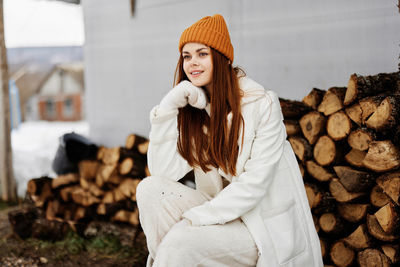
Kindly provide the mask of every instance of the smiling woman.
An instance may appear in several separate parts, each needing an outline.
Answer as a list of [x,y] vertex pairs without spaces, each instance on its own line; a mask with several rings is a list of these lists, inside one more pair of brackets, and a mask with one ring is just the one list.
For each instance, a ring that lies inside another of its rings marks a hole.
[[[221,14],[203,18],[182,32],[179,44],[180,55],[175,74],[174,87],[150,113],[151,128],[148,155],[148,164],[151,175],[140,182],[137,188],[136,195],[141,225],[146,236],[149,254],[146,266],[323,266],[319,241],[314,225],[298,164],[290,144],[286,139],[286,133],[278,97],[273,91],[267,90],[246,76],[240,68],[232,66],[234,56],[227,26]],[[177,181],[194,169],[196,189],[189,188]]]
[[183,68],[186,75],[193,85],[200,87],[204,86],[208,90],[212,79],[212,75],[213,67],[211,53],[210,48],[200,43],[188,43],[184,45],[182,52],[183,64]]

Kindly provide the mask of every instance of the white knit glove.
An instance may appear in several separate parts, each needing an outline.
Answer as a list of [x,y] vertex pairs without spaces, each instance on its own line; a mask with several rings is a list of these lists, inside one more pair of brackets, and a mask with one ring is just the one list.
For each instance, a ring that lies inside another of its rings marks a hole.
[[168,111],[184,107],[188,104],[196,108],[200,109],[204,109],[207,104],[207,99],[203,89],[200,88],[193,85],[190,81],[184,80],[177,85],[170,91],[168,93],[160,102],[159,107],[163,109]]

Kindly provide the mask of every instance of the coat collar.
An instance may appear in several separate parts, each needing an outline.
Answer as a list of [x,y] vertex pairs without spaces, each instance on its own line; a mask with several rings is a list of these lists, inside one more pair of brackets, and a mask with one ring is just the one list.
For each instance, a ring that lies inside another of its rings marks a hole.
[[[263,86],[257,83],[253,80],[246,76],[239,78],[239,86],[243,93],[243,97],[241,99],[241,106],[245,105],[246,104],[257,100],[263,96],[264,94],[265,96],[265,90]],[[209,116],[210,114],[210,103],[207,103],[206,110],[208,114]]]

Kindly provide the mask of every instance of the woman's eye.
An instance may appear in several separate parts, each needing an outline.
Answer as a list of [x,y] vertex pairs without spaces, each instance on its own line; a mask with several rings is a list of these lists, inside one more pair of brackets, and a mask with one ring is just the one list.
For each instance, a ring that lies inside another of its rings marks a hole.
[[186,55],[184,56],[183,57],[184,61],[185,60],[189,59],[189,57],[190,56]]
[[208,54],[204,52],[200,53],[200,56],[207,56]]

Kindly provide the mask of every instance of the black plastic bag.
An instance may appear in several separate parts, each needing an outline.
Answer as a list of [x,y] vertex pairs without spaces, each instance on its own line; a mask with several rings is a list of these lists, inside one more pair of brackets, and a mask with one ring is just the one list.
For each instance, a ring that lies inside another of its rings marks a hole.
[[52,163],[52,168],[57,175],[61,175],[64,174],[78,171],[78,164],[81,160],[88,159],[96,159],[97,152],[98,150],[98,146],[85,137],[76,133],[72,132],[73,133],[67,133],[60,137],[60,142],[54,159]]

